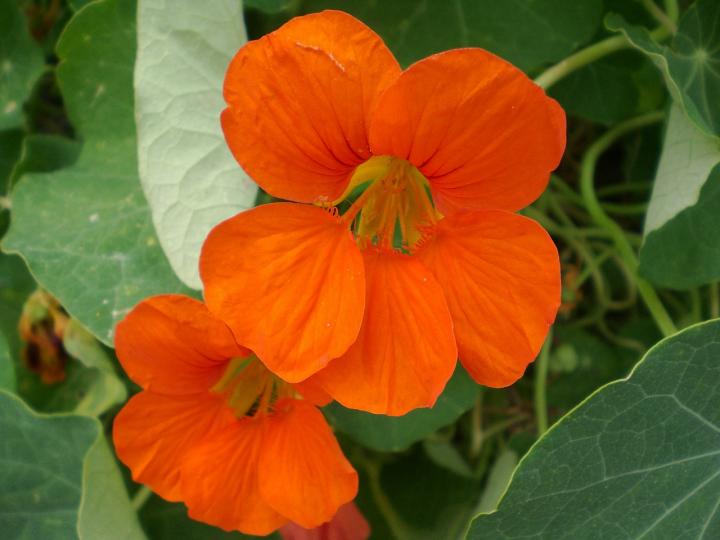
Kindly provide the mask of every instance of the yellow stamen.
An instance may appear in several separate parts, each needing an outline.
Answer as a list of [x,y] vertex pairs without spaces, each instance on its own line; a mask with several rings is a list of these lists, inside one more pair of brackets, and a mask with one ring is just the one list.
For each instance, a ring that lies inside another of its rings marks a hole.
[[[372,158],[356,169],[346,194],[357,186],[370,180],[370,184],[340,219],[349,226],[354,223],[354,233],[361,248],[375,245],[382,249],[392,249],[396,248],[411,250],[424,235],[425,231],[436,222],[439,216],[433,205],[427,189],[429,183],[414,166],[404,160],[387,156],[380,156]],[[401,237],[400,243],[396,246],[395,235],[398,226]]]
[[226,397],[228,405],[238,418],[248,415],[256,416],[266,414],[271,411],[272,405],[279,395],[283,395],[289,391],[285,387],[292,388],[286,383],[278,379],[254,356],[246,358],[237,358],[232,360],[219,380],[210,390],[214,392],[222,394]]

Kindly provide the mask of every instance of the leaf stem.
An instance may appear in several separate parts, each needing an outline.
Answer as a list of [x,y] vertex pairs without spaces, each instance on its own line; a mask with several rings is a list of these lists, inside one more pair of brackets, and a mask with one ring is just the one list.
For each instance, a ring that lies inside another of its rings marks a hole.
[[664,5],[665,3],[665,11],[668,17],[673,23],[677,23],[679,16],[679,11],[678,0],[665,0]]
[[[666,13],[655,4],[654,0],[642,0],[642,2],[647,11],[662,25],[672,34],[677,33],[677,26],[674,20]],[[677,4],[675,4],[675,8],[677,9]]]
[[613,144],[620,137],[633,130],[661,121],[664,117],[662,110],[645,114],[623,122],[609,130],[589,147],[582,158],[580,182],[581,194],[585,202],[585,207],[595,222],[609,232],[620,255],[632,273],[636,280],[639,292],[657,325],[665,336],[676,333],[676,327],[661,302],[654,288],[637,274],[638,264],[637,257],[631,245],[620,226],[608,216],[602,208],[597,198],[594,188],[594,177],[595,167],[599,156]]
[[[546,90],[563,78],[575,71],[601,58],[630,46],[629,42],[624,34],[619,34],[595,43],[569,56],[546,70],[533,80],[535,83]],[[660,41],[669,36],[670,32],[666,26],[662,25],[650,32],[653,39]]]
[[482,447],[483,439],[482,412],[483,393],[481,388],[472,411],[471,418],[471,424],[472,428],[471,432],[470,457],[475,460],[480,453]]
[[544,343],[539,355],[535,368],[535,381],[534,404],[536,419],[538,437],[542,436],[544,432],[548,430],[548,415],[547,410],[546,387],[548,366],[552,339],[552,327],[547,335]]
[[370,489],[378,509],[384,518],[395,537],[399,540],[408,540],[413,538],[412,531],[401,517],[397,513],[383,489],[380,480],[380,465],[363,456],[362,461],[368,477]]
[[143,485],[135,492],[132,498],[131,503],[131,507],[137,512],[142,508],[152,494],[152,492],[147,486]]

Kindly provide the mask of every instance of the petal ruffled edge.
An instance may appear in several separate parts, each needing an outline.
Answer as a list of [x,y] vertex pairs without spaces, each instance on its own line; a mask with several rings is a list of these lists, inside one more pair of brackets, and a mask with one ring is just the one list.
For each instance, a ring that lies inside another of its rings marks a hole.
[[181,489],[181,465],[187,453],[203,441],[234,421],[234,417],[221,396],[205,393],[187,396],[164,395],[142,390],[128,401],[115,418],[113,426],[113,438],[116,452],[121,461],[131,470],[133,479],[137,482],[146,484],[162,497],[172,501],[184,500]]
[[299,382],[326,366],[332,359],[342,355],[356,338],[362,321],[365,298],[365,283],[362,257],[348,228],[327,211],[313,206],[290,203],[275,203],[261,206],[241,213],[215,227],[210,233],[203,247],[200,259],[200,272],[205,288],[206,301],[210,309],[226,322],[239,342],[252,350],[270,370],[288,382]]
[[358,487],[358,475],[343,454],[337,441],[325,419],[317,408],[300,400],[284,399],[275,403],[275,413],[265,420],[266,426],[258,467],[260,490],[265,501],[284,516],[306,528],[314,528],[330,520],[341,506],[350,501],[356,496]]
[[238,345],[228,327],[221,321],[211,314],[203,303],[182,295],[169,294],[150,297],[137,304],[118,325],[115,337],[116,354],[128,376],[144,389],[162,393],[179,394],[190,394],[207,390],[221,375],[226,364],[231,358],[248,356],[249,351]]
[[397,61],[378,35],[356,18],[339,11],[325,11],[294,18],[277,30],[242,47],[230,63],[224,83],[224,93],[228,108],[222,113],[222,124],[226,139],[237,160],[255,181],[274,196],[299,202],[333,201],[342,193],[354,168],[371,156],[367,136],[370,115],[379,96],[400,73]]
[[521,377],[529,363],[534,360],[555,317],[560,304],[561,283],[558,251],[547,232],[533,220],[504,211],[483,211],[452,215],[440,220],[435,235],[417,254],[439,281],[445,293],[453,319],[461,363],[478,383],[493,387],[507,387]]
[[565,147],[565,115],[559,105],[521,71],[502,59],[482,49],[468,48],[451,50],[430,56],[410,66],[383,94],[372,118],[369,137],[372,150],[377,155],[387,154],[406,159],[416,166],[430,182],[436,206],[444,215],[467,210],[492,209],[517,210],[526,206],[538,197],[546,187],[551,171],[557,167]]
[[226,531],[238,530],[246,534],[268,535],[286,523],[287,519],[267,504],[261,494],[258,479],[258,463],[263,450],[265,428],[263,419],[245,417],[234,422],[218,433],[187,453],[182,465],[182,493],[191,518],[219,527]]
[[366,286],[365,317],[357,339],[346,353],[314,376],[330,396],[345,406],[378,414],[399,416],[419,407],[431,407],[444,388],[456,367],[457,354],[452,321],[442,288],[430,271],[415,257],[371,248],[364,251]]

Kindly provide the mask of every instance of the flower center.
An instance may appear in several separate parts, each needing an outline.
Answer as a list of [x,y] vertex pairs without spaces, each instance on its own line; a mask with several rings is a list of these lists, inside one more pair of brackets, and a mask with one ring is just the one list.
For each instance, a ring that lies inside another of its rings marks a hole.
[[350,200],[356,197],[341,219],[351,227],[360,247],[364,248],[373,245],[382,249],[399,249],[405,251],[412,251],[440,217],[432,203],[427,180],[414,166],[405,160],[389,156],[375,156],[356,168],[347,190],[340,200]]
[[256,356],[252,354],[244,358],[234,358],[228,364],[223,374],[216,384],[212,387],[210,391],[224,395],[229,406],[238,418],[245,416],[261,416],[272,412],[272,406],[279,398],[293,395],[293,390],[291,386],[273,375]]

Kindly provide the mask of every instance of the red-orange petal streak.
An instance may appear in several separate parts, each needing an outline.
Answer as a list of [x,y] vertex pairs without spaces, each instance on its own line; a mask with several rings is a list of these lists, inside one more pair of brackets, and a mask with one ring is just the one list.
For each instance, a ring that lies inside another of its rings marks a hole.
[[444,289],[453,318],[461,362],[476,381],[486,386],[503,387],[511,384],[521,377],[527,366],[536,356],[555,317],[560,301],[560,270],[557,249],[546,231],[533,220],[503,211],[482,211],[449,216],[439,222],[436,236],[417,254],[433,272]]
[[289,382],[301,381],[325,366],[332,359],[344,353],[357,336],[363,316],[365,286],[362,257],[349,231],[327,211],[316,207],[290,203],[264,205],[242,213],[222,223],[212,230],[202,250],[200,266],[208,307],[230,326],[239,342],[253,350],[269,369]]
[[436,204],[444,214],[470,209],[491,209],[518,210],[536,199],[545,188],[551,171],[557,166],[565,146],[565,116],[559,105],[517,68],[487,51],[469,48],[452,50],[425,58],[408,68],[384,94],[378,103],[370,128],[370,144],[374,154],[388,154],[409,160],[429,179]]
[[214,384],[221,375],[228,360],[234,357],[247,356],[248,351],[237,345],[230,331],[225,324],[213,316],[201,302],[181,295],[159,295],[143,300],[118,324],[115,339],[116,353],[123,367],[132,380],[146,389],[162,393],[189,394],[206,390]]
[[358,475],[343,454],[329,426],[318,409],[304,401],[285,399],[276,402],[274,414],[265,420],[266,425],[258,469],[260,488],[263,498],[278,512],[306,528],[313,528],[331,519],[339,507],[353,499],[358,491]]
[[156,394],[148,391],[143,391],[130,399],[114,419],[113,438],[116,451],[121,461],[131,469],[134,480],[149,486],[162,497],[174,501],[183,500],[180,485],[181,476],[180,465],[187,452],[222,428],[235,420],[233,415],[220,396],[207,393],[184,396]]
[[429,270],[415,257],[369,249],[364,252],[367,288],[365,319],[358,338],[346,354],[332,362],[327,368],[316,375],[330,395],[345,406],[381,414],[402,415],[415,408],[432,406],[452,374],[456,363],[457,353],[450,314],[442,289]]
[[348,14],[336,11],[327,11],[295,18],[276,31],[243,46],[230,64],[224,84],[224,94],[229,107],[222,115],[222,123],[227,141],[236,158],[251,177],[270,193],[278,197],[303,202],[312,202],[318,199],[334,200],[343,192],[353,168],[370,157],[367,133],[370,113],[378,96],[399,75],[400,67],[380,38],[364,24]]
[[288,520],[271,508],[261,496],[258,481],[258,463],[264,441],[264,421],[247,417],[233,423],[224,430],[190,451],[183,462],[182,481],[184,500],[189,510],[190,517],[221,528],[227,531],[238,530],[246,534],[266,535],[283,525]]

